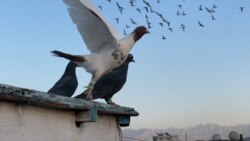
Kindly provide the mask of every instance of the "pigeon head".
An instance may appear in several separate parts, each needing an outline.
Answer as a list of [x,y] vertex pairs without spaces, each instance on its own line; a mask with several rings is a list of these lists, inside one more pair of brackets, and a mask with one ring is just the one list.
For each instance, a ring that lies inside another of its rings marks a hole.
[[76,67],[78,67],[78,66],[75,62],[71,61],[70,61],[67,66],[65,70],[65,73],[69,75],[74,74],[75,74]]
[[132,33],[133,35],[134,33],[134,40],[135,42],[141,38],[144,34],[146,34],[150,33],[145,26],[140,26],[136,27]]
[[134,59],[133,55],[131,54],[129,54],[126,60],[126,62],[135,62]]

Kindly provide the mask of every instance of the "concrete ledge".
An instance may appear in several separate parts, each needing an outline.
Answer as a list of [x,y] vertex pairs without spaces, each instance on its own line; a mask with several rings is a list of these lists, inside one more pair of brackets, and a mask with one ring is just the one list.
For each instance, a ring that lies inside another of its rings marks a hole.
[[84,100],[80,99],[72,98],[61,96],[56,95],[29,89],[12,86],[3,84],[0,84],[0,100],[11,101],[15,102],[24,103],[45,107],[62,109],[75,110],[96,110],[98,114],[99,113],[106,114],[110,114],[120,116],[137,116],[140,114],[132,108],[119,106],[114,106],[98,102]]

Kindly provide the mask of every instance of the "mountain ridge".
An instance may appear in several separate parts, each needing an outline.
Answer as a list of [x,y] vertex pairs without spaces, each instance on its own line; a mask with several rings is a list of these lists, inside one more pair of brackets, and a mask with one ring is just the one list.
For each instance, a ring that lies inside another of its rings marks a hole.
[[178,135],[180,140],[185,141],[185,134],[187,134],[187,141],[203,140],[207,140],[211,139],[214,134],[220,134],[222,139],[228,139],[228,135],[230,131],[235,131],[239,134],[242,134],[244,138],[246,137],[250,137],[250,124],[243,125],[227,126],[223,126],[215,124],[200,124],[196,126],[183,129],[181,128],[177,128],[157,129],[151,129],[147,128],[135,129],[123,129],[123,136],[126,137],[130,137],[142,140],[148,141],[152,141],[153,136],[156,136],[156,133],[164,133],[166,132],[172,135]]

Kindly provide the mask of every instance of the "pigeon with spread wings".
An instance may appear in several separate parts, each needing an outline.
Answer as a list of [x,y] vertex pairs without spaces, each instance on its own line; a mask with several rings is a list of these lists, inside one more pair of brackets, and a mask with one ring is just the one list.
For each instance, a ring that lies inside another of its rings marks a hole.
[[65,58],[74,62],[80,67],[82,67],[88,72],[92,74],[91,80],[87,88],[87,95],[88,99],[93,100],[92,93],[95,84],[100,78],[100,77],[109,72],[113,69],[121,65],[126,59],[131,50],[135,43],[137,41],[145,34],[149,33],[145,26],[140,26],[136,27],[132,33],[123,38],[119,38],[118,35],[108,22],[105,20],[97,8],[92,4],[90,0],[64,0],[65,4],[69,6],[68,10],[71,17],[73,21],[77,26],[77,28],[81,35],[88,49],[90,50],[91,54],[85,55],[74,55],[55,50],[51,52],[56,56]]
[[[111,71],[111,72],[104,75],[98,80],[94,87],[93,92],[93,99],[101,98],[105,99],[105,100],[107,104],[116,105],[112,100],[113,95],[114,95],[119,91],[120,91],[126,82],[127,78],[128,68],[130,62],[135,62],[132,54],[129,54],[126,60],[123,64],[116,68]],[[87,99],[86,91],[85,91],[82,93],[74,98]]]

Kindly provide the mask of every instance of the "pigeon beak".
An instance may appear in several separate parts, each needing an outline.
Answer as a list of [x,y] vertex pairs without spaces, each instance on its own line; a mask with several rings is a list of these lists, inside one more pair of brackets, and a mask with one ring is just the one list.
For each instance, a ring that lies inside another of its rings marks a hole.
[[133,59],[130,61],[135,63],[135,60]]
[[149,34],[150,33],[147,29],[145,32],[145,34]]

